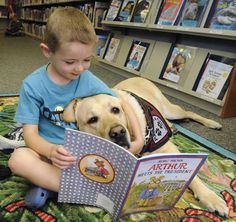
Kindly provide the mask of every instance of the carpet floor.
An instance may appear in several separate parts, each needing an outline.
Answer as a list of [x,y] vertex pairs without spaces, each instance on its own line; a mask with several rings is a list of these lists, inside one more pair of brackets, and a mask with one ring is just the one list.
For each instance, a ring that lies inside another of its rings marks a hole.
[[[166,211],[143,213],[144,214],[135,214],[123,217],[118,221],[123,222],[137,221],[148,222],[229,222],[236,221],[235,203],[236,193],[236,167],[235,162],[236,158],[234,153],[231,153],[221,147],[216,150],[215,145],[209,141],[205,141],[195,134],[177,125],[178,133],[171,138],[171,139],[178,147],[181,152],[190,153],[208,153],[208,160],[201,169],[198,175],[211,189],[224,199],[230,210],[228,217],[223,217],[216,213],[208,212],[200,202],[194,198],[192,192],[188,189],[177,203],[173,209]],[[109,214],[103,210],[83,205],[69,204],[61,204],[57,203],[56,199],[49,200],[42,209],[34,210],[25,207],[24,197],[30,186],[29,182],[18,176],[12,174],[7,177],[2,179],[0,185],[0,209],[1,222],[7,221],[28,222],[79,222],[111,222],[113,221]],[[18,99],[17,95],[12,97],[0,97],[0,135],[6,135],[16,126],[13,118]],[[7,150],[2,150],[0,153],[0,165],[7,167],[7,163],[10,154],[6,152]]]

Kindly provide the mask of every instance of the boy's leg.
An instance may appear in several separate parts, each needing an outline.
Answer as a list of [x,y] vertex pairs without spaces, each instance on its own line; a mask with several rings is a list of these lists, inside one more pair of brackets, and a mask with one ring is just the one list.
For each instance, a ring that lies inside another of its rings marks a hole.
[[12,172],[16,174],[25,178],[35,185],[45,188],[52,191],[58,192],[59,190],[60,173],[60,169],[56,167],[50,163],[46,161],[38,154],[31,149],[29,148],[18,148],[13,152],[9,160],[8,164]]

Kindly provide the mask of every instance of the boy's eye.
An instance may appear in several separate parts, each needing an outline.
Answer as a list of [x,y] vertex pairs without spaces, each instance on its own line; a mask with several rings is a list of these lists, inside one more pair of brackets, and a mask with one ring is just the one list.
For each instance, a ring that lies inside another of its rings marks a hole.
[[74,62],[72,61],[65,61],[65,63],[69,65],[74,64]]

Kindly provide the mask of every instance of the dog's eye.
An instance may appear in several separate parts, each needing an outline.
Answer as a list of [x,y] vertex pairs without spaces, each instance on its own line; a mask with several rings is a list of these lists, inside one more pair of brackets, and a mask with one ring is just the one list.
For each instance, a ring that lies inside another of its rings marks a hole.
[[112,113],[116,114],[120,113],[120,109],[116,107],[113,107],[111,110]]
[[89,124],[96,123],[98,121],[98,117],[96,116],[92,117],[86,122]]

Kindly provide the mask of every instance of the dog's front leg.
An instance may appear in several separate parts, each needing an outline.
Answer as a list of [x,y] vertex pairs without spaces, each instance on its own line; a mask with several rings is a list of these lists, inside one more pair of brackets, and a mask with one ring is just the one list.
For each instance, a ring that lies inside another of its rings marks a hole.
[[[208,188],[200,179],[197,175],[192,181],[189,187],[193,192],[195,197],[199,199],[200,202],[204,204],[208,210],[213,212],[215,211],[219,212],[220,215],[228,215],[229,211],[229,210],[224,200],[213,191]],[[179,153],[179,152],[178,148],[171,142],[169,141],[159,149],[155,152],[160,153]]]
[[228,215],[229,211],[229,210],[224,200],[220,197],[213,191],[208,188],[200,179],[198,176],[196,176],[191,183],[189,187],[193,191],[195,198],[198,198],[200,202],[204,204],[204,206],[206,206],[208,210],[213,212],[215,211],[219,212],[220,215],[225,216],[223,215]]

